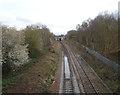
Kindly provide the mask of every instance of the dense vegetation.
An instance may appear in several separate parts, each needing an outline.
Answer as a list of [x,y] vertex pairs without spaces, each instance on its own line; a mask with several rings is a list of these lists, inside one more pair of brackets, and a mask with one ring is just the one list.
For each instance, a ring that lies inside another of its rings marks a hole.
[[[23,75],[24,75],[23,73],[28,71],[28,70],[34,66],[34,64],[38,63],[41,59],[44,56],[51,51],[53,38],[53,33],[52,35],[47,27],[47,26],[40,24],[32,24],[34,25],[30,25],[23,29],[18,31],[15,27],[11,27],[4,25],[2,25],[0,26],[2,31],[2,40],[1,44],[2,48],[2,54],[0,51],[0,59],[2,63],[2,72],[3,80],[2,84],[3,88],[2,87],[4,93],[10,86],[16,82],[16,80],[20,78],[22,74]],[[52,65],[45,61],[47,63],[45,64],[47,68],[47,66],[51,66]],[[56,68],[56,64],[53,64],[54,68]],[[54,70],[55,71],[50,71],[53,73],[56,71]],[[54,75],[50,73],[49,75]],[[47,69],[50,70],[51,70],[51,68]],[[58,61],[57,57],[56,58]],[[43,88],[45,89],[44,86]],[[39,66],[38,68],[40,68]],[[48,77],[47,75],[46,77]],[[43,86],[42,84],[41,86]],[[42,66],[41,67],[42,69]],[[47,71],[46,72],[47,74]],[[41,73],[42,75],[42,72]],[[43,79],[44,81],[44,78]]]
[[46,53],[50,46],[50,40],[52,36],[52,35],[49,30],[45,25],[39,24],[33,24],[35,25],[30,25],[25,28],[25,29],[18,31],[13,27],[9,27],[4,25],[1,25],[2,29],[2,60],[2,64],[3,70],[2,68],[3,73],[3,77],[9,74],[8,72],[14,72],[18,70],[19,70],[19,68],[25,64],[31,63],[30,62],[30,61],[38,58],[44,54]]
[[14,71],[18,68],[16,67],[18,67],[23,64],[28,62],[28,52],[27,45],[25,43],[25,39],[24,39],[25,37],[23,32],[22,31],[18,31],[14,28],[10,28],[6,26],[2,26],[2,68],[3,66],[2,70],[3,76],[7,74],[9,73],[7,72]]
[[95,50],[105,56],[109,54],[115,53],[120,51],[120,48],[118,46],[118,21],[116,15],[117,14],[112,14],[104,13],[99,15],[93,19],[89,19],[83,22],[82,25],[79,25],[79,23],[76,27],[77,30],[72,30],[68,32],[67,37],[69,40],[73,40],[79,42],[79,43],[84,45],[90,48],[91,49]]
[[50,39],[52,36],[48,28],[44,25],[30,25],[32,26],[28,26],[26,27],[28,28],[24,29],[25,35],[25,43],[28,44],[29,53],[29,57],[31,58],[35,58],[41,56],[45,51],[49,49],[50,45]]

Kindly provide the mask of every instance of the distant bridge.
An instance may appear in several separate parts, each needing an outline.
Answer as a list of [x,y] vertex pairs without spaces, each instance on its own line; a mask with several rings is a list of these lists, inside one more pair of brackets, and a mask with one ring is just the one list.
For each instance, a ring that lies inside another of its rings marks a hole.
[[64,35],[58,35],[60,36],[55,36],[55,39],[58,41],[60,41],[66,38],[65,37]]

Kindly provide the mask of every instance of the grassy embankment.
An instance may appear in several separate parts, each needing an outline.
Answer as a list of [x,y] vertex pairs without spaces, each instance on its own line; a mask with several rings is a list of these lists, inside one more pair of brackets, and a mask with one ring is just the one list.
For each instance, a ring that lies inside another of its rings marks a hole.
[[116,73],[113,69],[109,67],[105,64],[99,60],[97,59],[93,56],[87,53],[86,52],[86,51],[79,47],[77,46],[79,45],[77,45],[71,41],[67,42],[68,41],[64,41],[68,44],[69,44],[69,45],[76,53],[77,54],[81,55],[89,64],[94,70],[98,75],[108,86],[114,93],[117,93],[118,91],[119,84],[120,84],[118,80],[118,73]]
[[[37,74],[39,71],[39,80],[36,79],[36,81],[40,83],[40,88],[38,89],[39,91],[37,92],[41,93],[46,92],[50,92],[50,88],[51,84],[54,80],[54,76],[57,68],[57,65],[59,62],[60,47],[59,43],[55,42],[57,41],[52,41],[50,49],[42,56],[39,58],[33,59],[27,64],[19,68],[17,72],[13,72],[9,73],[6,77],[3,78],[3,92],[6,92],[8,89],[13,87],[17,80],[18,80],[22,77],[28,72],[31,70],[35,70],[33,71],[31,71],[35,74]],[[36,64],[36,68],[35,66]]]

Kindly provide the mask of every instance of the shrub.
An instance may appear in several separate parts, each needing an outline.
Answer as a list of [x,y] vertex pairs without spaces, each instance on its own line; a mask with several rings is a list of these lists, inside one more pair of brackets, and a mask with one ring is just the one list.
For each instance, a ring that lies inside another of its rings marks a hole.
[[18,31],[14,28],[10,28],[6,26],[3,26],[2,24],[2,62],[3,70],[2,68],[3,72],[3,75],[7,73],[12,70],[13,71],[17,69],[17,67],[18,67],[23,64],[27,62],[28,62],[28,54],[27,45],[25,45],[24,33],[22,31]]
[[43,53],[43,52],[49,48],[50,46],[50,42],[51,34],[48,28],[45,27],[47,26],[41,25],[37,26],[39,25],[30,25],[32,26],[27,26],[27,28],[23,30],[25,33],[25,41],[27,45],[28,43],[29,56],[32,58],[40,57]]

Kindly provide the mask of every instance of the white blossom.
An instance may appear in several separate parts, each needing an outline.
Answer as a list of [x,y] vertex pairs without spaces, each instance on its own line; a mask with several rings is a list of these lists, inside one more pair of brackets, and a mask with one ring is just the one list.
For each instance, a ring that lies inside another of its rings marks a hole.
[[[8,28],[4,26],[2,26],[2,49],[3,63],[9,64],[12,63],[10,64],[15,64],[13,65],[18,66],[27,62],[28,62],[28,54],[27,45],[25,45],[25,43],[24,32],[20,31],[18,31],[14,28]],[[10,63],[8,63],[9,61]]]
[[9,57],[13,60],[14,60],[14,64],[17,66],[18,66],[27,62],[28,62],[28,53],[26,47],[27,46],[22,46],[18,44],[16,45],[15,46],[9,53]]

